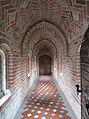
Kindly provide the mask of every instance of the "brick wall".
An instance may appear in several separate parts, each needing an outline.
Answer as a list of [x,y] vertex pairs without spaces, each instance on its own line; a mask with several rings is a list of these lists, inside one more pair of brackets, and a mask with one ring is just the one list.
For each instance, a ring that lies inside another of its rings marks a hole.
[[[60,85],[62,89],[67,97],[67,99],[71,99],[69,101],[74,111],[77,110],[79,111],[75,112],[79,119],[80,119],[80,96],[77,95],[75,85],[76,83],[80,83],[79,77],[80,69],[79,61],[80,62],[78,51],[78,47],[81,45],[84,34],[87,28],[87,25],[89,21],[89,1],[87,0],[81,0],[83,1],[77,0],[64,0],[66,1],[58,0],[40,0],[42,1],[36,0],[29,0],[25,3],[24,1],[20,0],[1,0],[0,3],[0,43],[2,46],[2,43],[7,44],[4,46],[8,53],[9,57],[8,62],[9,62],[8,67],[9,65],[9,86],[12,93],[12,95],[8,101],[0,108],[1,113],[0,114],[1,119],[9,119],[7,118],[13,119],[12,115],[13,113],[13,117],[21,104],[29,89],[32,85],[35,79],[35,78],[37,71],[33,69],[37,67],[35,66],[34,62],[36,61],[35,56],[33,52],[36,44],[39,43],[38,48],[39,46],[37,53],[41,47],[45,44],[45,45],[49,46],[50,49],[54,56],[54,65],[55,71],[54,71],[56,75],[61,71],[63,73],[62,78],[59,74],[59,78],[57,77],[58,83],[59,81],[61,85]],[[31,54],[31,67],[29,64],[29,69],[31,73],[30,81],[28,78],[28,55],[29,51]],[[62,59],[60,55],[60,54],[62,54]],[[60,70],[55,70],[58,69]]]
[[77,62],[77,57],[78,56],[74,55],[71,57],[67,57],[63,56],[62,65],[62,72],[59,73],[57,77],[56,75],[56,79],[58,83],[66,97],[73,110],[77,117],[79,119],[81,118],[81,99],[80,95],[77,95],[76,84],[79,84],[80,86],[81,81],[80,83],[80,78],[77,77],[80,75],[80,72],[78,72],[77,67],[78,67]]

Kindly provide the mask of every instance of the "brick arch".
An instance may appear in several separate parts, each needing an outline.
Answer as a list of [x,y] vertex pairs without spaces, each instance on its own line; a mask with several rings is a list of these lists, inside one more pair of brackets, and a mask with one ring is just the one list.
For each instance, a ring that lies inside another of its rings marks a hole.
[[[26,41],[25,42],[25,38],[29,33],[31,35],[32,34],[32,30],[35,29],[35,30],[42,25],[45,27],[45,24],[49,24],[47,25],[46,26],[47,30],[50,26],[50,29],[54,28],[53,31],[53,32],[57,31],[61,32],[57,34],[61,35],[59,34],[62,33],[61,34],[64,38],[63,39],[64,41],[62,42],[65,42],[67,52],[66,50],[67,53],[68,49],[68,40],[64,31],[58,26],[54,23],[49,21],[50,20],[46,20],[42,19],[43,20],[38,21],[32,25],[28,27],[21,42],[21,47],[22,45],[21,50],[22,53],[23,51],[23,45]],[[40,34],[42,31],[41,29],[41,31]],[[46,30],[46,29],[45,28],[45,30]],[[55,30],[54,31],[54,29],[55,29]],[[30,38],[29,37],[29,39],[30,39]],[[30,44],[30,43],[29,42],[29,44]]]
[[6,44],[8,48],[9,47],[11,50],[11,51],[13,55],[13,50],[12,46],[9,41],[10,38],[6,39],[7,38],[2,38],[1,36],[0,40],[0,44]]
[[51,57],[52,61],[51,59],[52,63],[51,61],[52,65],[51,63],[52,67],[51,68],[53,69],[51,69],[53,73],[54,65],[54,60],[57,58],[58,54],[57,49],[54,43],[51,43],[53,42],[47,39],[41,39],[43,40],[39,40],[34,46],[32,50],[32,54],[33,60],[35,56],[37,65],[36,66],[38,70],[37,71],[39,75],[39,52],[43,49],[41,48],[46,48],[44,49],[48,48],[49,52],[50,53],[45,52],[47,53],[42,52],[44,53],[40,55],[42,56],[43,55],[49,55],[47,56]]
[[[42,29],[38,30],[40,31],[34,32],[34,33],[32,37],[33,38],[29,37],[30,41],[29,40],[28,44],[33,44],[32,48],[33,46],[34,48],[34,44],[35,44],[40,41],[40,40],[45,39],[49,40],[54,43],[58,51],[62,50],[66,50],[66,46],[63,42],[63,39],[62,38],[64,37],[60,38],[61,35],[56,36],[58,35],[54,33],[56,32],[54,30],[52,31],[48,31],[48,29],[46,29],[47,31],[46,35],[44,32],[42,32]],[[45,35],[41,35],[44,33]],[[34,39],[35,39],[35,40],[34,41]]]
[[[0,16],[2,22],[4,19],[7,29],[11,30],[9,29],[11,28],[13,32],[14,35],[17,32],[19,32],[18,38],[20,39],[19,36],[21,36],[27,29],[29,23],[31,27],[31,24],[35,24],[33,23],[40,20],[38,19],[43,19],[43,16],[44,18],[44,19],[48,19],[50,21],[57,23],[57,26],[60,26],[60,24],[68,36],[70,38],[78,35],[84,31],[83,25],[84,27],[86,20],[87,22],[89,21],[88,17],[89,15],[86,9],[87,9],[88,5],[88,2],[83,2],[76,0],[78,1],[66,1],[68,0],[62,1],[60,0],[60,3],[59,0],[52,0],[48,2],[47,0],[42,2],[44,3],[42,4],[41,6],[40,1],[35,0],[33,1],[26,1],[27,7],[24,7],[24,9],[22,3],[21,5],[21,0],[18,3],[18,0],[12,2],[10,1],[1,1],[1,6],[0,10],[1,10],[3,15]],[[42,6],[43,5],[46,7],[44,8],[48,8],[48,12],[47,9],[44,10],[44,14],[45,12],[46,14],[44,17],[43,14],[40,15],[38,12],[40,10],[41,14],[42,12]],[[12,14],[16,14],[16,12],[18,13],[17,18],[18,20],[16,22],[15,20],[16,18],[13,20]],[[5,16],[9,17],[8,18],[5,22]],[[67,9],[64,8],[66,8],[65,4],[67,5]],[[51,13],[51,10],[55,12]],[[52,19],[51,17],[48,17],[52,15]],[[5,7],[6,5],[7,5],[7,7]],[[12,6],[10,7],[8,7],[8,6]],[[18,18],[20,17],[20,19],[18,19]],[[74,36],[71,35],[74,34]],[[36,3],[36,8],[35,6]],[[31,12],[34,11],[33,13]],[[78,18],[77,20],[75,19]],[[63,3],[64,1],[64,5]],[[19,10],[18,8],[19,6]],[[83,16],[84,14],[84,18]],[[24,27],[24,31],[23,29]],[[82,32],[81,30],[82,28]],[[4,8],[4,11],[3,9]],[[76,13],[78,14],[75,14]],[[38,17],[35,17],[36,16]]]
[[53,57],[53,52],[51,50],[47,45],[43,45],[39,50],[38,55],[39,57],[43,55],[46,55],[52,58],[53,60],[54,55]]
[[[14,72],[13,59],[13,52],[11,48],[6,42],[2,42],[1,44],[0,42],[0,48],[4,50],[6,55],[7,65],[7,76],[8,74],[7,79],[8,77],[7,82],[8,80],[7,87],[9,88],[12,86],[10,85],[14,83]],[[4,39],[4,41],[5,41],[5,40]]]
[[43,39],[39,41],[34,45],[32,52],[34,53],[32,54],[37,53],[41,50],[39,49],[41,49],[45,46],[44,45],[49,47],[49,48],[53,53],[51,54],[54,54],[57,58],[58,52],[57,54],[57,49],[54,43],[51,41],[47,39]]
[[[18,15],[22,21],[21,23],[19,22],[21,21],[17,21],[21,24],[20,27],[21,26],[23,29],[23,26],[27,29],[28,24],[30,24],[30,25],[35,22],[39,20],[40,19],[48,19],[54,22],[54,20],[57,24],[62,26],[62,27],[65,31],[69,38],[70,37],[71,39],[72,35],[72,32],[74,35],[76,31],[76,35],[78,34],[77,31],[78,33],[81,29],[83,24],[83,19],[85,20],[87,15],[86,10],[85,10],[87,6],[87,2],[84,2],[84,4],[78,1],[72,1],[68,0],[67,2],[67,0],[63,1],[59,0],[50,0],[50,1],[48,0],[42,1],[42,4],[39,3],[41,2],[36,0],[32,1],[32,0],[30,1],[26,1],[27,5],[28,3],[27,7],[25,7],[20,3],[19,2],[20,7],[18,11]],[[43,12],[42,6],[45,6],[44,10]],[[83,13],[85,13],[85,15],[83,18]],[[78,28],[78,30],[75,29]],[[33,14],[32,12],[33,10]],[[39,13],[40,11],[40,15]],[[24,24],[22,25],[22,24],[22,23]],[[76,13],[78,14],[75,14]]]
[[48,24],[55,26],[60,32],[61,30],[61,32],[65,38],[65,41],[68,46],[68,40],[67,36],[61,27],[59,26],[55,23],[46,19],[41,19],[43,20],[40,20],[36,22],[30,26],[28,26],[26,31],[22,40],[22,42],[24,42],[24,38],[29,31],[34,27],[37,25],[39,25],[41,23],[45,22],[46,23],[50,23]]

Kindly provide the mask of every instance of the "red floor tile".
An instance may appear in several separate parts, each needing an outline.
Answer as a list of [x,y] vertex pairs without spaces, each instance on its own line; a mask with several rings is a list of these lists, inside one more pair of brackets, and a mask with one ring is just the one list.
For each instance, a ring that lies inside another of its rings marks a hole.
[[66,106],[65,106],[62,98],[59,91],[58,90],[54,81],[50,76],[40,76],[40,77],[37,83],[36,84],[36,85],[32,91],[31,95],[29,96],[25,106],[24,111],[20,114],[22,114],[22,118],[20,119],[72,119],[72,118],[68,116],[68,112]]

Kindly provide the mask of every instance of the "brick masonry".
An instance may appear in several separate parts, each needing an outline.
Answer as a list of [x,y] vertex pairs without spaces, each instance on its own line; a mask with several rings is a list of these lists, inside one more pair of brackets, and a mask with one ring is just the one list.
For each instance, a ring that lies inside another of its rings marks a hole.
[[[38,52],[43,46],[47,45],[52,52],[54,52],[53,56],[54,64],[54,68],[60,69],[54,72],[55,76],[57,76],[57,80],[60,80],[60,81],[63,87],[62,88],[65,94],[66,96],[67,94],[67,99],[72,98],[69,101],[74,110],[78,110],[79,111],[75,112],[78,118],[79,119],[80,119],[80,115],[78,115],[80,112],[80,98],[76,93],[75,83],[80,83],[80,70],[80,66],[79,64],[80,60],[78,52],[78,49],[80,46],[89,22],[89,1],[87,0],[81,0],[83,1],[77,0],[63,0],[65,1],[59,0],[27,0],[26,4],[25,1],[19,0],[1,0],[0,3],[0,44],[7,50],[8,54],[8,60],[9,64],[8,65],[9,69],[8,74],[9,72],[9,87],[12,93],[12,95],[10,99],[1,107],[1,111],[0,115],[1,119],[9,119],[7,118],[13,119],[13,117],[24,99],[29,89],[29,85],[31,86],[33,82],[32,78],[35,78],[34,69],[35,68],[37,64],[34,64],[35,59],[34,58],[33,53],[35,45],[38,44],[38,49],[36,48]],[[27,74],[28,76],[28,53],[32,54],[30,60],[32,61],[29,65],[29,69],[32,74],[32,76],[29,81]],[[60,72],[62,72],[64,76],[60,79]],[[61,53],[62,55],[62,59],[63,61],[61,63],[60,59]],[[43,41],[43,39],[47,39],[49,41]],[[59,74],[59,79],[58,77]]]

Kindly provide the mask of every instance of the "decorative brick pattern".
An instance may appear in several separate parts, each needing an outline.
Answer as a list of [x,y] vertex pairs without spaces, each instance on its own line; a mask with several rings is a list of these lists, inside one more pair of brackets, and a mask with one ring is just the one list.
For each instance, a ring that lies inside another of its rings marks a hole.
[[[7,107],[5,107],[1,108],[2,113],[0,116],[1,117],[6,119],[10,118],[10,119],[14,118],[9,116],[13,115],[14,116],[16,112],[21,104],[29,89],[29,82],[31,83],[28,79],[28,53],[32,54],[30,59],[29,57],[30,66],[29,64],[31,75],[31,76],[35,78],[35,74],[34,68],[38,69],[36,65],[38,65],[37,56],[34,60],[34,54],[37,55],[39,51],[44,45],[48,46],[52,53],[52,55],[54,62],[55,73],[54,73],[58,80],[61,77],[62,81],[61,82],[64,87],[62,87],[63,90],[69,92],[67,96],[67,99],[71,98],[72,101],[69,101],[74,110],[78,110],[79,111],[75,112],[79,119],[80,119],[80,114],[78,117],[78,113],[80,113],[80,99],[81,98],[76,95],[76,90],[75,85],[76,83],[80,83],[80,69],[79,63],[80,61],[79,56],[77,52],[80,46],[89,22],[89,1],[87,0],[34,0],[0,0],[0,44],[5,43],[8,47],[8,48],[4,46],[9,56],[9,73],[10,71],[9,78],[9,86],[12,93],[12,95],[11,100],[7,103]],[[9,114],[10,110],[12,110],[12,114],[8,116],[10,117],[4,117]],[[57,69],[60,69],[62,74],[63,74],[63,78],[60,75],[60,71]],[[37,50],[36,54],[32,52],[35,50],[35,52]],[[35,59],[37,61],[34,65],[34,63]],[[48,40],[49,41],[44,41],[44,39]],[[73,105],[73,102],[75,102],[75,105]],[[3,112],[5,112],[5,115],[3,115]],[[62,60],[63,61],[60,61],[60,57]],[[62,54],[62,58],[61,58],[61,54]],[[37,45],[36,50],[35,48]],[[14,104],[15,106],[12,105]]]
[[[36,21],[43,18],[51,20],[58,24],[59,26],[62,25],[61,27],[62,27],[66,34],[70,37],[69,40],[72,36],[72,31],[75,36],[76,33],[76,37],[78,34],[80,35],[82,33],[83,29],[83,23],[84,25],[83,19],[87,18],[86,20],[88,20],[88,1],[87,2],[83,1],[81,2],[78,0],[70,0],[66,1],[59,0],[61,1],[55,0],[57,1],[52,0],[50,1],[46,0],[45,3],[43,0],[41,3],[38,1],[24,1],[18,0],[20,1],[11,2],[13,1],[1,1],[1,8],[0,8],[2,12],[1,15],[1,21],[4,21],[6,24],[8,31],[10,30],[14,32],[13,34],[16,34],[17,30],[19,30],[18,38],[25,30],[26,31],[27,26]],[[12,27],[12,21],[15,25],[13,29]],[[87,11],[85,11],[85,6],[87,9]],[[83,18],[83,15],[87,15],[85,16]],[[18,29],[15,31],[13,30]],[[20,9],[17,8],[21,7],[20,8]],[[69,23],[71,24],[66,24]],[[81,31],[78,33],[77,32]],[[81,25],[80,23],[81,21]],[[24,31],[23,30],[24,27]],[[82,31],[81,30],[82,27]],[[13,16],[15,17],[12,17]],[[82,18],[79,18],[80,17]],[[57,22],[58,21],[60,22]],[[75,27],[72,27],[73,26]],[[75,30],[72,30],[73,29]]]

